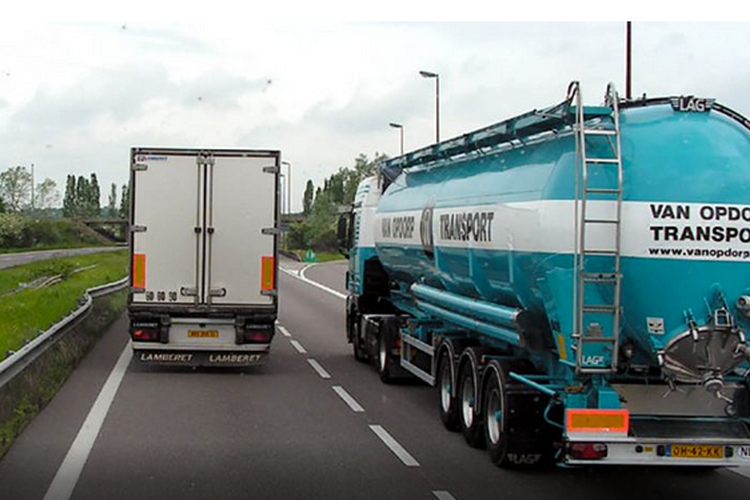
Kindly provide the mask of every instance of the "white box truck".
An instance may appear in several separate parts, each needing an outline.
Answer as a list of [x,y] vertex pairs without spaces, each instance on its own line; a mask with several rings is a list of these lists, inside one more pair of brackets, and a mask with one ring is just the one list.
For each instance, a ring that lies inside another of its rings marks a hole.
[[130,199],[130,266],[131,286],[128,305],[131,342],[135,357],[140,363],[203,366],[246,366],[262,363],[269,352],[277,313],[277,239],[279,232],[279,186],[280,152],[268,150],[220,150],[133,148],[131,154]]

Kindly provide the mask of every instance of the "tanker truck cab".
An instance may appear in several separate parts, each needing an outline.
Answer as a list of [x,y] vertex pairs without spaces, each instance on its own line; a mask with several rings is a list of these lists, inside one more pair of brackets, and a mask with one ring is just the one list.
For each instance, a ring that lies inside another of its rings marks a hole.
[[131,343],[136,361],[144,364],[210,366],[248,366],[263,363],[269,354],[277,312],[277,244],[279,204],[279,152],[263,150],[213,150],[133,148],[131,155],[130,208],[131,287],[128,304]]
[[610,84],[603,105],[584,106],[580,84],[572,82],[563,103],[524,114],[383,162],[377,179],[364,180],[349,219],[351,230],[346,332],[357,359],[374,363],[383,382],[409,375],[437,387],[436,406],[446,428],[462,433],[469,446],[486,446],[493,462],[506,468],[545,464],[594,465],[750,466],[750,349],[747,337],[750,326],[750,208],[750,120],[711,99],[681,96],[623,102]]
[[376,208],[385,185],[383,176],[371,176],[362,180],[358,186],[352,206],[340,214],[337,235],[341,252],[348,256],[349,266],[346,276],[346,287],[349,292],[346,304],[346,325],[347,341],[352,344],[355,358],[365,362],[375,358],[377,346],[376,337],[364,335],[367,329],[379,322],[383,315],[392,316],[394,311],[388,299],[389,278],[383,269],[377,256],[372,228],[375,223]]

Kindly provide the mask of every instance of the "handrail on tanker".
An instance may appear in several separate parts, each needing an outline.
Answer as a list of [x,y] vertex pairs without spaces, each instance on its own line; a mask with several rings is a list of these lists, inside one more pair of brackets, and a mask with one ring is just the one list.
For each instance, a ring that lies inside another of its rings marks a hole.
[[[569,85],[566,99],[560,103],[540,110],[536,109],[494,124],[411,152],[383,162],[380,167],[380,172],[391,182],[404,169],[427,164],[435,161],[448,159],[489,148],[495,148],[528,138],[546,133],[556,132],[572,126],[576,119],[576,110],[572,103],[579,85],[576,80]],[[606,107],[583,107],[586,119],[608,115],[611,109]]]
[[[380,165],[379,170],[388,182],[392,181],[405,169],[481,151],[486,148],[496,148],[534,136],[552,132],[557,132],[575,124],[577,113],[573,102],[580,90],[579,81],[572,81],[568,87],[565,100],[556,105],[539,110],[533,110],[494,124],[405,154],[385,161]],[[645,98],[634,100],[626,100],[618,98],[618,104],[621,109],[667,104],[671,104],[676,97]],[[583,120],[611,115],[612,102],[605,102],[604,106],[583,106]],[[750,120],[739,113],[714,101],[711,108],[735,120],[750,130]],[[604,100],[612,99],[609,86]]]

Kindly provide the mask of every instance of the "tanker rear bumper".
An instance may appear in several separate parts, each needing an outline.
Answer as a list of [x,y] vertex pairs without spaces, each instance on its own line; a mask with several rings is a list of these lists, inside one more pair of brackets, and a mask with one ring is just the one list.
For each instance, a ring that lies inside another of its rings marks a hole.
[[[693,440],[688,443],[681,443],[674,441],[656,441],[634,440],[627,442],[609,442],[598,440],[596,444],[603,444],[607,446],[607,454],[604,458],[590,459],[573,458],[567,450],[563,461],[565,465],[648,465],[729,467],[750,466],[750,440],[730,444],[713,441],[700,442]],[[717,458],[708,458],[702,457],[685,458],[672,456],[672,452],[678,446],[696,450],[695,454],[716,454],[718,449]]]
[[[570,465],[648,465],[725,467],[750,466],[750,427],[742,420],[702,418],[653,418],[631,420],[630,436],[624,437],[612,437],[600,436],[567,438],[565,445],[563,463]],[[606,445],[606,452],[596,455],[592,448],[585,451],[587,443],[597,447],[601,451],[601,445]],[[577,453],[572,452],[574,447],[578,449]]]

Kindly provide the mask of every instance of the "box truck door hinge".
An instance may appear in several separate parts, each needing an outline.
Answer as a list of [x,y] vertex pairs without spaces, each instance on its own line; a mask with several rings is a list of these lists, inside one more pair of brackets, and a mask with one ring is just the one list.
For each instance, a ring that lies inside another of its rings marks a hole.
[[277,228],[263,228],[260,232],[264,235],[279,235],[281,231]]
[[145,171],[148,169],[148,165],[146,164],[138,163],[134,163],[132,166],[132,170],[135,171]]
[[208,155],[208,156],[200,154],[199,154],[196,159],[196,163],[200,166],[201,165],[214,165],[215,160],[213,156]]
[[276,290],[261,290],[260,294],[263,296],[270,296],[275,297],[277,294]]
[[274,174],[279,173],[280,170],[278,166],[265,166],[267,167],[263,167],[263,172],[266,173],[270,173]]
[[180,290],[180,294],[183,296],[193,297],[197,296],[197,289],[193,287],[181,287]]
[[226,288],[222,287],[220,288],[211,288],[209,291],[209,295],[212,297],[224,297],[228,294]]
[[131,286],[130,288],[130,292],[133,293],[145,293],[145,288]]
[[131,233],[136,233],[145,232],[147,231],[147,227],[145,226],[141,226],[135,225],[130,228]]

